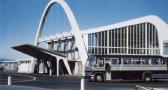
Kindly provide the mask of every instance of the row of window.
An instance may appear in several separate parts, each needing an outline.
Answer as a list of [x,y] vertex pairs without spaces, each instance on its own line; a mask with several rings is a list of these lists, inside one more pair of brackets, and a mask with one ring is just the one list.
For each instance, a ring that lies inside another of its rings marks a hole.
[[67,57],[68,59],[73,60],[78,59],[79,58],[78,51],[78,50],[75,45],[75,39],[73,36],[72,38],[61,40],[61,39],[57,41],[52,41],[45,43],[47,42],[40,42],[39,46],[40,44],[40,48],[41,47],[48,49],[56,53],[58,53]]
[[17,62],[2,62],[5,64],[17,64]]
[[[152,24],[148,23],[143,23],[139,24],[131,25],[130,26],[118,28],[110,30],[108,30],[100,32],[88,34],[88,50],[89,54],[105,54],[110,53],[108,54],[114,53],[131,54],[145,54],[158,55],[160,51],[159,52],[159,47],[157,31],[156,27]],[[106,51],[107,49],[107,53],[105,53]]]
[[75,39],[73,38],[69,39],[55,41],[51,41],[46,43],[47,42],[40,42],[39,46],[47,49],[53,50],[59,52],[63,52],[64,53],[71,50],[71,51],[74,50],[75,50]]
[[31,63],[31,61],[20,61],[19,63],[21,64],[26,63]]
[[71,40],[60,41],[62,40],[55,42],[48,42],[48,46],[49,44],[48,49],[54,49],[56,51],[67,51],[71,49],[75,49],[75,42],[74,44],[75,40],[76,39],[69,39]]
[[105,63],[105,62],[109,62],[110,60],[110,64],[111,62],[112,66],[115,65],[122,65],[120,64],[125,65],[162,65],[166,64],[166,59],[152,58],[99,58],[97,59],[96,59],[93,61],[92,62],[93,65],[91,66],[98,67],[104,67]]

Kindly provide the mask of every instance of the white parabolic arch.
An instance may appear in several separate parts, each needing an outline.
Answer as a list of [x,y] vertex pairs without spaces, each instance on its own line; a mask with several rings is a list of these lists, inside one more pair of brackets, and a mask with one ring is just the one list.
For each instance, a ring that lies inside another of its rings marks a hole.
[[72,29],[72,33],[74,36],[76,40],[76,44],[79,51],[80,59],[82,63],[82,64],[84,67],[88,56],[87,55],[87,54],[84,43],[82,37],[81,33],[80,35],[80,30],[76,20],[70,8],[64,0],[51,0],[47,5],[45,8],[45,10],[44,10],[39,24],[38,29],[35,40],[35,45],[38,45],[38,41],[41,36],[43,26],[44,26],[46,16],[47,16],[50,9],[53,4],[56,3],[60,5],[64,10],[67,16]]

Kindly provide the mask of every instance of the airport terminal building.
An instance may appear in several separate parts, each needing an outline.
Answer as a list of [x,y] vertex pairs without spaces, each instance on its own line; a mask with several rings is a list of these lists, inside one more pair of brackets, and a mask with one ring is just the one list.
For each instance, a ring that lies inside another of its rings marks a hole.
[[[84,56],[89,56],[86,63],[86,67],[88,66],[93,67],[94,65],[94,70],[101,70],[101,75],[103,74],[105,77],[105,73],[103,70],[106,70],[106,66],[107,62],[110,63],[111,71],[138,71],[136,70],[143,71],[163,71],[167,72],[167,68],[168,50],[168,24],[157,16],[151,15],[150,16],[146,16],[126,21],[110,25],[84,30],[80,30],[80,34],[82,37],[82,42],[75,36],[73,31],[69,32],[65,32],[61,34],[57,34],[49,36],[43,37],[38,37],[35,45],[29,45],[29,44],[13,47],[15,49],[29,55],[34,57],[31,62],[31,73],[43,73],[48,74],[50,73],[58,75],[65,74],[76,75],[80,75],[82,72],[81,67],[82,69],[82,65],[81,58]],[[83,43],[85,47],[87,54],[81,55],[80,52],[79,43]],[[46,16],[44,13],[44,19]],[[40,21],[43,23],[43,19]],[[51,3],[47,6],[49,7]],[[91,61],[89,60],[91,57]],[[45,10],[48,11],[48,9]],[[41,30],[41,25],[40,28]]]

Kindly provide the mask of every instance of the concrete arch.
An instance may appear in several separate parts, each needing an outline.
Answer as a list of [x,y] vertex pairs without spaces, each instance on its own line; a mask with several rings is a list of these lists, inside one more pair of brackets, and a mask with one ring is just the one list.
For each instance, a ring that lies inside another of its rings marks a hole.
[[72,32],[76,40],[76,44],[78,48],[81,62],[82,62],[83,66],[85,65],[87,58],[87,52],[85,47],[84,42],[82,38],[82,35],[80,34],[80,30],[76,20],[70,8],[67,3],[63,0],[51,0],[47,5],[44,10],[39,24],[38,29],[35,40],[35,43],[33,44],[38,45],[38,41],[41,36],[43,25],[44,27],[45,19],[52,5],[55,3],[59,4],[63,9],[65,12],[67,16],[72,29]]

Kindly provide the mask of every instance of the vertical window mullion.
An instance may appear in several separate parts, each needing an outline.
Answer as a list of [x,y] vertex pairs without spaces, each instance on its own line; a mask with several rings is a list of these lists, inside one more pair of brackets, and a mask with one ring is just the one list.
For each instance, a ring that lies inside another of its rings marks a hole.
[[137,39],[138,35],[137,23],[135,26],[135,46],[136,50],[135,48],[135,54],[137,54],[137,52],[138,42],[137,44],[138,38]]
[[107,39],[106,37],[107,41],[106,40],[107,43],[107,54],[109,54],[109,39],[110,41],[109,36],[109,29],[107,32],[107,37],[106,35]]
[[154,43],[153,41],[154,54],[156,54],[156,43],[155,45],[156,41],[156,36],[155,27],[153,25],[153,33],[154,31],[153,37],[154,41],[153,39]]
[[122,32],[122,36],[121,40],[122,44],[122,53],[126,52],[124,51],[125,49],[124,50],[125,44],[125,39],[124,41],[125,35],[125,27],[123,27]]
[[155,32],[155,48],[157,48],[157,31],[156,27],[154,28]]
[[96,43],[96,48],[95,46],[96,52],[97,55],[98,53],[98,35],[97,34],[99,33],[95,33]]
[[92,48],[92,34],[90,34],[91,42],[90,40],[91,45],[90,45]]
[[100,54],[102,54],[102,49],[101,51],[102,47],[102,32],[98,33],[100,34]]
[[117,50],[116,48],[117,51],[116,52],[118,53],[119,41],[119,29],[115,30],[117,31]]
[[129,48],[129,46],[128,46],[130,41],[128,37],[131,37],[129,36],[131,35],[128,36],[129,30],[128,31],[129,27],[128,25],[126,28],[126,41],[127,39],[126,44],[126,46],[127,50],[126,48],[127,52],[126,50],[127,54],[129,54],[128,50],[129,51],[128,47]]
[[93,34],[91,34],[91,54],[93,54]]
[[130,36],[129,34],[130,38],[130,43],[129,41],[130,45],[129,47],[130,49],[129,51],[131,55],[132,42],[132,26],[130,26],[129,30],[130,28],[129,32],[130,30]]
[[115,39],[115,33],[116,35],[115,30],[114,28],[113,33],[114,37],[113,35],[114,39],[113,42],[114,40],[113,45],[115,48],[115,42],[116,44]]
[[100,54],[99,50],[100,46],[100,37],[99,39],[100,35],[99,37],[99,32],[97,32],[97,54]]
[[122,29],[124,28],[120,28],[120,34],[119,32],[120,36],[120,50],[119,48],[120,53],[122,53],[122,49],[121,51],[122,47],[122,42],[123,44],[122,39]]
[[114,53],[113,50],[114,52],[114,42],[115,38],[114,37],[115,37],[114,30],[113,28],[112,32],[111,36],[112,35],[111,37],[113,37],[112,41],[112,47],[111,52]]
[[145,23],[145,54],[147,54],[148,48],[148,42],[147,39],[148,41],[147,34],[147,23]]
[[104,33],[104,47],[103,51],[104,49],[104,54],[105,54],[106,42],[106,34],[105,36],[106,32],[105,30]]
[[151,48],[153,48],[153,26],[150,24],[151,36]]
[[93,48],[93,54],[95,54],[95,34],[94,32],[92,37],[93,39],[93,45],[92,50]]
[[135,25],[133,25],[133,54],[135,54]]
[[150,55],[151,53],[151,30],[149,22],[148,25],[149,29],[148,27],[149,31],[148,29],[149,36],[148,41],[149,42],[149,46],[147,47],[149,47],[148,51]]
[[[138,33],[139,31],[138,35],[140,36],[138,36],[139,42],[138,40],[139,46],[138,44],[139,47],[137,48],[141,48],[141,28],[139,23],[138,26]],[[139,54],[140,54],[140,53],[139,52]]]
[[138,42],[137,44],[138,38],[138,34],[137,25],[135,25],[135,46],[136,50],[135,48],[135,53],[138,54],[137,52]]
[[90,34],[88,34],[88,48],[90,45]]
[[[141,38],[142,36],[142,48],[145,48],[145,33],[144,24],[142,24],[141,27],[142,33]],[[145,54],[145,53],[144,52],[144,54]]]
[[153,54],[153,26],[154,25],[150,24],[151,36],[151,54]]

